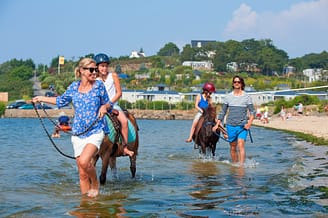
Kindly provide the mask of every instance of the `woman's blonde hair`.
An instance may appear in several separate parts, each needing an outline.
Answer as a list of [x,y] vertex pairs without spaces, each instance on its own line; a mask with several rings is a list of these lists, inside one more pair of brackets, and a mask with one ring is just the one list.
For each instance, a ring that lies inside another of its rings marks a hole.
[[80,60],[78,65],[75,69],[74,74],[75,72],[75,78],[80,78],[81,76],[81,74],[80,69],[84,67],[86,67],[90,64],[92,63],[96,64],[96,61],[94,59],[90,58],[84,58]]

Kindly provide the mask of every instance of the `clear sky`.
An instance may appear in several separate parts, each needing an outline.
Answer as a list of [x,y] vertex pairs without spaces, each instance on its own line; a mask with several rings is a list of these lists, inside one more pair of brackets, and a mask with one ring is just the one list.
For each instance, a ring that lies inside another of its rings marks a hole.
[[230,39],[241,41],[245,39],[272,39],[275,46],[287,52],[290,58],[300,57],[309,53],[319,53],[323,51],[328,51],[328,0],[0,0],[0,63],[13,59],[31,59],[37,64],[49,64],[54,57],[61,55],[68,59],[78,60],[76,59],[87,54],[103,52],[114,57],[130,55],[132,50],[139,51],[141,47],[147,56],[154,55],[168,42],[173,42],[181,49],[192,40],[214,40],[224,42]]

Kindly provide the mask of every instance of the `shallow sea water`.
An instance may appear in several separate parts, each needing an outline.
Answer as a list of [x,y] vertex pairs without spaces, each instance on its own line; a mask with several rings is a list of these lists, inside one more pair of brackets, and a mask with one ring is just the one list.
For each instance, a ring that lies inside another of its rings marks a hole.
[[[183,142],[189,132],[191,121],[183,120],[138,120],[140,131],[140,143],[136,178],[132,180],[129,169],[129,160],[126,156],[117,159],[118,170],[117,178],[113,177],[109,169],[107,183],[101,187],[99,197],[92,199],[80,196],[78,173],[75,161],[62,156],[56,151],[47,137],[38,119],[23,118],[7,119],[0,119],[0,163],[0,217],[7,217],[158,217],[278,217],[325,217],[328,212],[328,173],[327,146],[314,146],[283,132],[264,129],[259,127],[252,127],[253,144],[248,140],[246,144],[247,159],[245,168],[235,167],[230,163],[229,144],[222,140],[217,144],[216,157],[214,158],[200,156],[198,150],[194,150],[192,144]],[[67,154],[72,155],[72,147],[69,135],[63,135],[54,142]],[[52,123],[46,122],[47,129],[51,132],[53,128]],[[97,161],[97,169],[100,174],[101,161]]]

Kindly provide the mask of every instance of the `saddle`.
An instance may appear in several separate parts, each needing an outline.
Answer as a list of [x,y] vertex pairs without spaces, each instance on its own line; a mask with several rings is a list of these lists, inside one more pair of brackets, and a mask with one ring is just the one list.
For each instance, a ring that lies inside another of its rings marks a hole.
[[[202,116],[201,115],[200,119],[199,119],[195,129],[194,133],[195,139],[199,134],[200,130],[202,127],[202,125],[204,121],[204,117]],[[222,126],[222,125],[221,123],[218,127],[218,130],[217,128],[216,133],[218,133],[219,135],[220,131],[223,135],[227,135],[226,129]]]
[[[108,139],[115,144],[119,143],[123,143],[122,142],[121,125],[117,117],[119,113],[117,110],[113,109],[111,113],[106,114],[105,119],[109,130]],[[132,123],[132,122],[135,123],[134,117],[130,115],[128,111],[126,109],[124,112],[128,120],[128,143],[134,142],[136,139],[136,132],[135,128]]]

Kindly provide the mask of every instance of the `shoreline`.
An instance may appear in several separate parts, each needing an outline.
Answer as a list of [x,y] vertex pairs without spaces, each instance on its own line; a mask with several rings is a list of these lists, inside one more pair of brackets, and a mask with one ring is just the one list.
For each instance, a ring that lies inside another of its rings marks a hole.
[[[322,113],[317,115],[299,116],[294,116],[287,120],[283,121],[278,115],[274,115],[269,118],[269,123],[265,124],[260,121],[261,120],[256,119],[253,121],[253,125],[256,126],[289,132],[315,144],[321,144],[328,145],[328,117],[326,113]],[[196,110],[148,110],[130,109],[129,112],[134,115],[138,119],[168,120],[190,120],[194,119],[195,111]],[[3,118],[38,118],[34,110],[11,109],[7,109],[4,114]],[[46,111],[50,118],[55,118],[59,117],[59,114],[63,112],[68,116],[73,117],[74,113],[74,109],[52,109]],[[46,117],[46,116],[42,109],[38,111],[41,117]],[[311,139],[310,135],[316,138],[317,139]]]
[[[259,120],[257,119],[253,121],[253,125],[262,127],[267,128],[285,131],[295,134],[298,133],[300,134],[296,134],[308,141],[310,137],[305,135],[313,136],[319,140],[322,139],[320,144],[328,145],[328,116],[325,114],[319,114],[321,115],[299,116],[294,116],[289,119],[284,121],[278,116],[273,116],[269,119],[269,123],[264,124]],[[313,143],[317,144],[315,141],[309,140]]]
[[[190,120],[194,119],[195,114],[195,110],[146,110],[132,109],[127,110],[137,118],[135,119],[146,119],[177,120]],[[34,109],[29,110],[17,109],[6,109],[3,118],[37,118],[37,115]],[[56,118],[60,116],[59,114],[63,112],[70,117],[74,116],[74,109],[47,109],[46,112],[50,118]],[[39,109],[38,111],[41,117],[46,117],[46,115],[42,109]]]

